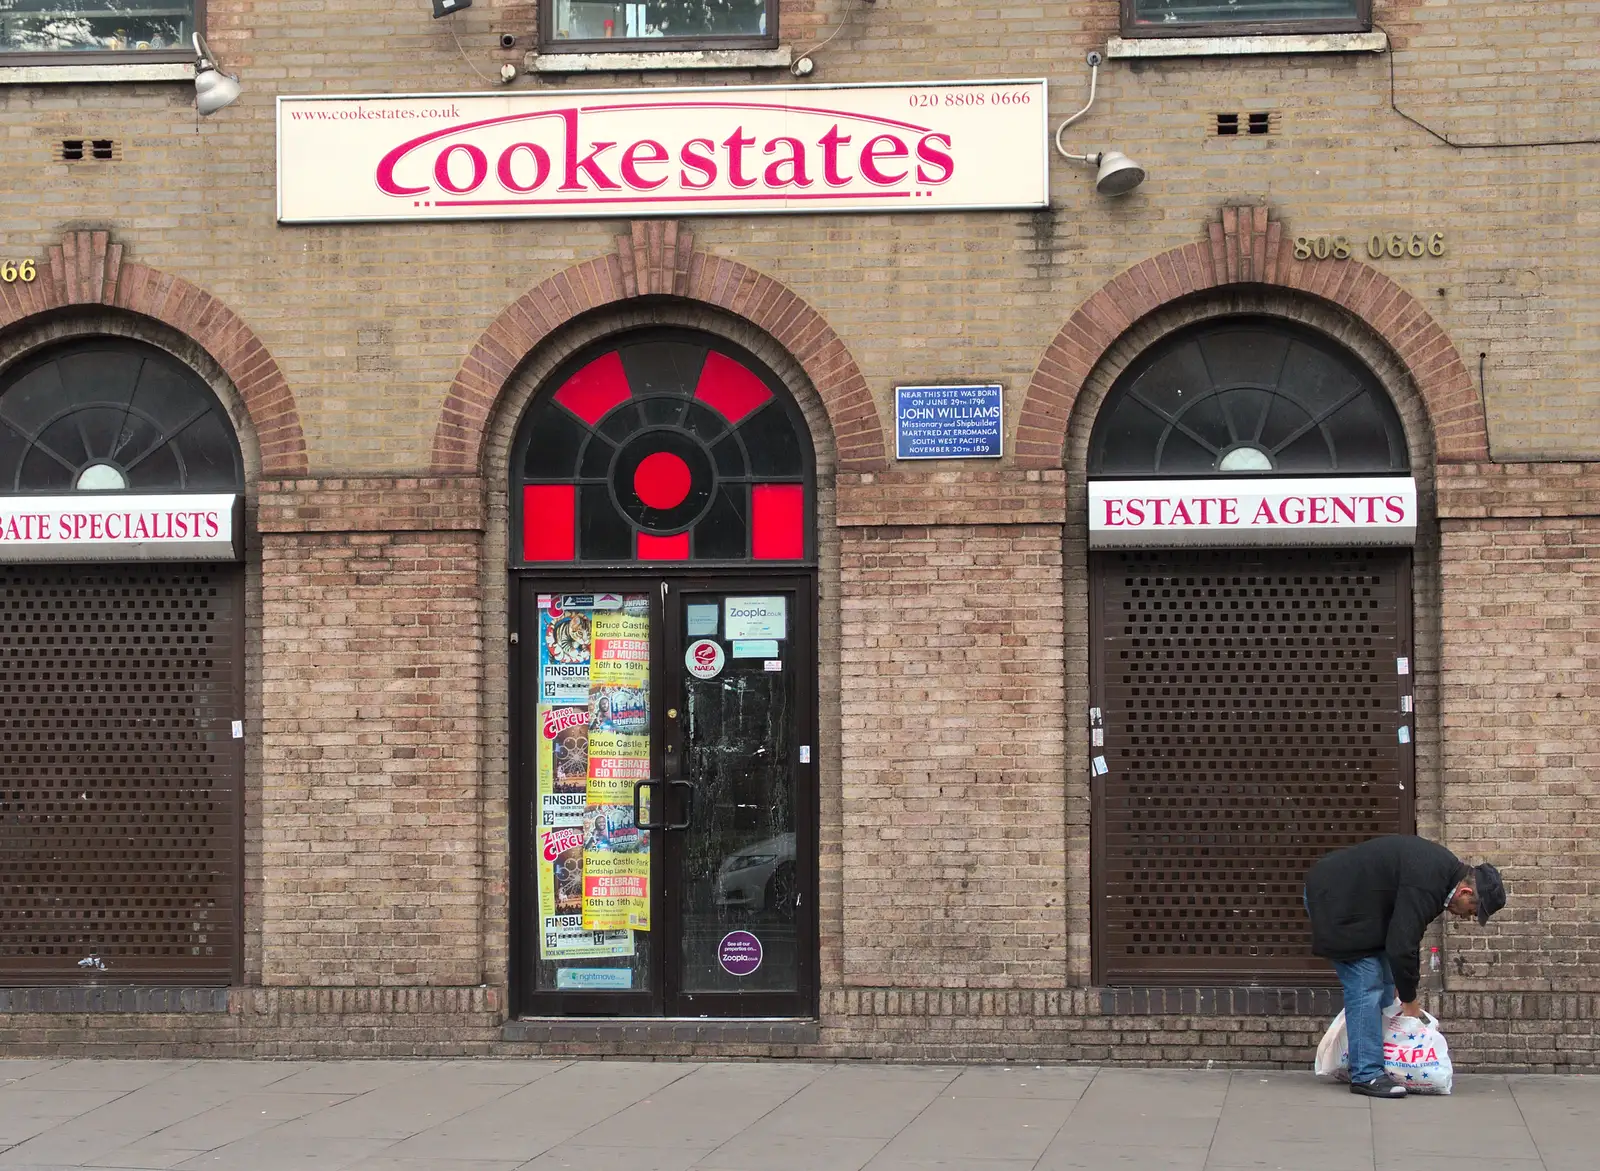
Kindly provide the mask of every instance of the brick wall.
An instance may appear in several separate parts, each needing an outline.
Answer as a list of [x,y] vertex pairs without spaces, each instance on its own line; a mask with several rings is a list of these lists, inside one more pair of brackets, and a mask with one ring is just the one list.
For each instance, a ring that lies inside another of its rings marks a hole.
[[263,535],[261,882],[262,979],[267,984],[334,985],[477,984],[482,977],[479,931],[482,893],[479,732],[482,658],[480,596],[481,484],[383,480],[267,483],[261,486],[260,525]]
[[[1059,987],[1065,976],[1065,870],[1061,791],[1063,761],[1061,544],[1058,524],[846,527],[841,555],[843,678],[841,738],[846,762],[843,796],[844,974],[845,983],[929,987]],[[926,480],[922,485],[885,484],[878,508],[861,509],[861,486],[843,498],[852,517],[934,501],[959,487]],[[1055,512],[1061,483],[1030,486],[1035,500]]]
[[1570,992],[1600,989],[1600,928],[1595,915],[1600,886],[1600,818],[1595,799],[1600,742],[1600,477],[1594,468],[1465,467],[1441,479],[1444,669],[1441,689],[1445,748],[1444,796],[1448,842],[1459,853],[1496,862],[1505,876],[1510,902],[1487,928],[1450,929],[1446,947],[1452,987]]

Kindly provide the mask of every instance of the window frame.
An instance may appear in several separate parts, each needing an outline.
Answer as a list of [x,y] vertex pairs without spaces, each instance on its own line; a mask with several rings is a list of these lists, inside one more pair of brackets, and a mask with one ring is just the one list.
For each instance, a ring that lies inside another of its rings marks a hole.
[[1368,32],[1372,29],[1372,0],[1356,0],[1356,16],[1352,19],[1309,18],[1296,20],[1233,21],[1185,21],[1155,25],[1140,23],[1136,20],[1136,0],[1120,0],[1121,35],[1131,38],[1221,37]]
[[770,49],[779,47],[779,0],[763,0],[769,33],[765,35],[628,38],[604,38],[580,40],[559,39],[554,36],[554,11],[556,0],[538,0],[538,51],[542,54],[651,53],[695,51]]
[[[159,50],[97,50],[19,51],[0,48],[0,68],[93,65],[122,66],[132,64],[194,64],[196,57],[192,43]],[[191,0],[193,31],[206,35],[205,12],[207,0]]]

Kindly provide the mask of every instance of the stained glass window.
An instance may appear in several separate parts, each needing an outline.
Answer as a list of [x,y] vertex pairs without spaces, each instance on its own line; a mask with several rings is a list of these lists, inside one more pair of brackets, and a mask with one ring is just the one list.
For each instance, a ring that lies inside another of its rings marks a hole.
[[213,391],[195,372],[164,350],[132,339],[96,338],[66,343],[37,351],[0,373],[0,494],[127,490],[137,492],[238,492],[244,486],[239,448],[231,421]]
[[520,426],[512,460],[515,561],[529,563],[807,562],[814,554],[813,455],[804,421],[782,382],[755,357],[723,339],[699,332],[657,330],[609,339],[578,354],[559,369],[535,398]]
[[1274,318],[1242,317],[1207,321],[1172,334],[1141,355],[1118,379],[1097,416],[1089,447],[1089,474],[1110,477],[1305,474],[1404,474],[1410,466],[1403,428],[1392,401],[1373,373],[1347,349],[1318,332]]

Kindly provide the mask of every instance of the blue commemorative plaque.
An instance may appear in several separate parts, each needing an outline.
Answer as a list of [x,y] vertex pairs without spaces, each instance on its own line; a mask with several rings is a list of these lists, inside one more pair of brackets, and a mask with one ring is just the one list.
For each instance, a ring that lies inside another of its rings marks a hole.
[[919,386],[896,387],[895,413],[896,455],[899,460],[954,458],[999,458],[1002,454],[1002,387],[998,384],[979,385]]

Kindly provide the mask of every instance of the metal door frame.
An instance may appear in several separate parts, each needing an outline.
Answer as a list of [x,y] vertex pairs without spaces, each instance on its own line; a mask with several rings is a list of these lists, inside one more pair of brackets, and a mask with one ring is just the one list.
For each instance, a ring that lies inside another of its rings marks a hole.
[[[799,742],[812,745],[812,763],[796,766],[796,784],[804,786],[796,813],[796,863],[802,894],[802,913],[797,916],[797,946],[801,959],[796,993],[690,994],[696,999],[734,998],[746,1010],[723,1020],[782,1015],[797,1000],[805,1010],[798,1020],[817,1016],[820,967],[819,926],[820,800],[818,734],[820,671],[817,658],[819,606],[818,573],[814,567],[678,568],[661,566],[571,571],[510,570],[508,585],[512,653],[508,655],[509,773],[509,997],[513,1016],[598,1018],[637,1017],[664,1019],[677,993],[676,957],[665,945],[652,947],[650,991],[613,993],[537,990],[532,982],[538,935],[537,875],[531,866],[528,811],[537,796],[528,731],[535,723],[524,683],[538,670],[537,597],[540,593],[645,592],[651,596],[651,651],[651,776],[664,777],[665,732],[663,722],[669,685],[676,691],[679,677],[666,675],[663,653],[670,637],[683,638],[671,599],[684,592],[721,592],[766,584],[803,594],[796,606],[796,643],[806,643],[796,690]],[[665,895],[670,835],[662,834],[663,848],[651,850],[651,921],[665,930],[670,922],[673,942],[681,941],[681,909]]]

